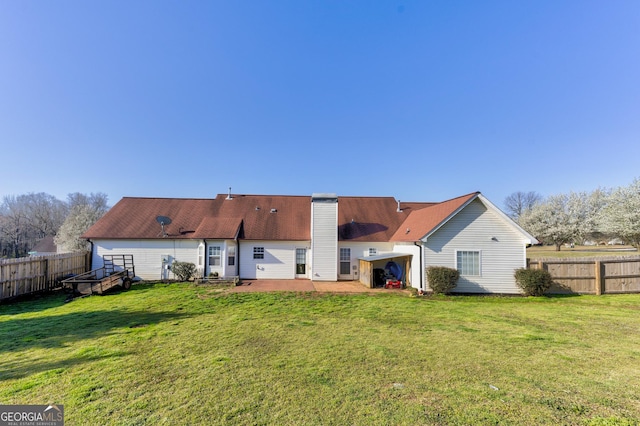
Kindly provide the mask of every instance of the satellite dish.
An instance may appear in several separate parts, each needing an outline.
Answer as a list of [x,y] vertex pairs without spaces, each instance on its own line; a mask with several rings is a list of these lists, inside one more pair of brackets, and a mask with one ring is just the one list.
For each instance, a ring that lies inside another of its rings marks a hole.
[[165,216],[157,216],[156,219],[157,222],[162,225],[167,225],[171,224],[171,220],[169,217]]
[[171,223],[171,219],[169,217],[165,216],[158,216],[157,215],[156,220],[161,226],[162,231],[161,232],[162,237],[164,238],[168,236],[164,229],[165,225],[169,225]]

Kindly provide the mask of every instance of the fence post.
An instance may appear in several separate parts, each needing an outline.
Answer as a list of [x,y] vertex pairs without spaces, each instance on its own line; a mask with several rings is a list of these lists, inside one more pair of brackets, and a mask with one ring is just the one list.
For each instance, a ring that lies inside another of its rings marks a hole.
[[595,263],[595,294],[597,295],[601,295],[602,293],[603,286],[602,273],[602,265],[600,260],[596,260]]
[[45,291],[49,291],[52,287],[49,279],[49,258],[45,258],[44,263],[44,269],[43,274]]

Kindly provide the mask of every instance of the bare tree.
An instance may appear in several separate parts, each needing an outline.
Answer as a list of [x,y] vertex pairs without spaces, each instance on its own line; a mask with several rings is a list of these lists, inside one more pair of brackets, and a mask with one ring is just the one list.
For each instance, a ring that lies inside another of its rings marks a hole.
[[0,222],[0,238],[2,238],[6,247],[6,255],[13,257],[18,257],[27,251],[26,244],[25,245],[27,222],[27,215],[25,205],[21,201],[20,197],[11,195],[3,198],[2,206],[0,208],[1,219]]
[[532,208],[541,202],[543,198],[540,194],[534,191],[525,192],[519,191],[513,193],[505,198],[504,202],[504,206],[508,215],[513,219],[517,221],[523,212]]
[[[79,207],[86,207],[90,218],[101,217],[108,209],[106,193],[92,193],[88,195],[79,193],[70,194],[66,203],[46,193],[30,193],[25,195],[12,196],[5,196],[0,204],[0,256],[17,257],[26,255],[28,251],[36,245],[38,241],[47,236],[53,236],[57,234],[71,212],[76,209],[74,213],[86,216],[86,212],[79,213]],[[86,229],[79,231],[78,237],[84,232]]]
[[23,201],[25,204],[29,225],[35,233],[39,234],[39,238],[50,235],[54,235],[60,227],[68,213],[67,205],[62,201],[46,193],[36,193],[23,196]]
[[70,210],[75,207],[80,205],[84,205],[89,206],[97,212],[101,212],[103,215],[109,209],[108,204],[108,196],[104,193],[99,192],[97,193],[84,194],[76,192],[68,194],[67,199],[67,204]]
[[54,235],[62,224],[67,214],[67,207],[65,203],[46,193],[30,193],[25,195],[13,196],[5,196],[0,207],[0,239],[2,240],[3,254],[18,257],[24,255],[40,240],[45,237]]

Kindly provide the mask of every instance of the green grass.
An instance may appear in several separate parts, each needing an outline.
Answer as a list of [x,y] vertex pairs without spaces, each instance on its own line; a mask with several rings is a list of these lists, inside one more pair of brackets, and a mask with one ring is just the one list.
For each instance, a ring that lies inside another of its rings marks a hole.
[[314,293],[232,293],[184,284],[144,284],[126,292],[80,299],[64,305],[62,294],[0,307],[0,404],[63,404],[68,425],[281,424],[343,424],[523,424],[636,425],[640,414],[640,295],[590,296],[539,298],[495,297],[444,297],[412,298],[398,294],[326,295]]
[[556,251],[554,246],[532,246],[527,249],[527,258],[566,258],[589,257],[620,256],[636,256],[639,254],[638,250],[631,246],[575,246],[573,249],[563,245],[560,251]]

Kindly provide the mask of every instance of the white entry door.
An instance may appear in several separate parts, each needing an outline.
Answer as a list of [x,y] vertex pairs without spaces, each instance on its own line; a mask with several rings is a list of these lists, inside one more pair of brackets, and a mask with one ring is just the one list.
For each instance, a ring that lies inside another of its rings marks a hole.
[[351,252],[350,248],[340,248],[339,271],[339,279],[344,280],[351,280],[353,279],[351,263]]
[[296,248],[296,265],[295,278],[307,278],[307,252],[306,248]]

